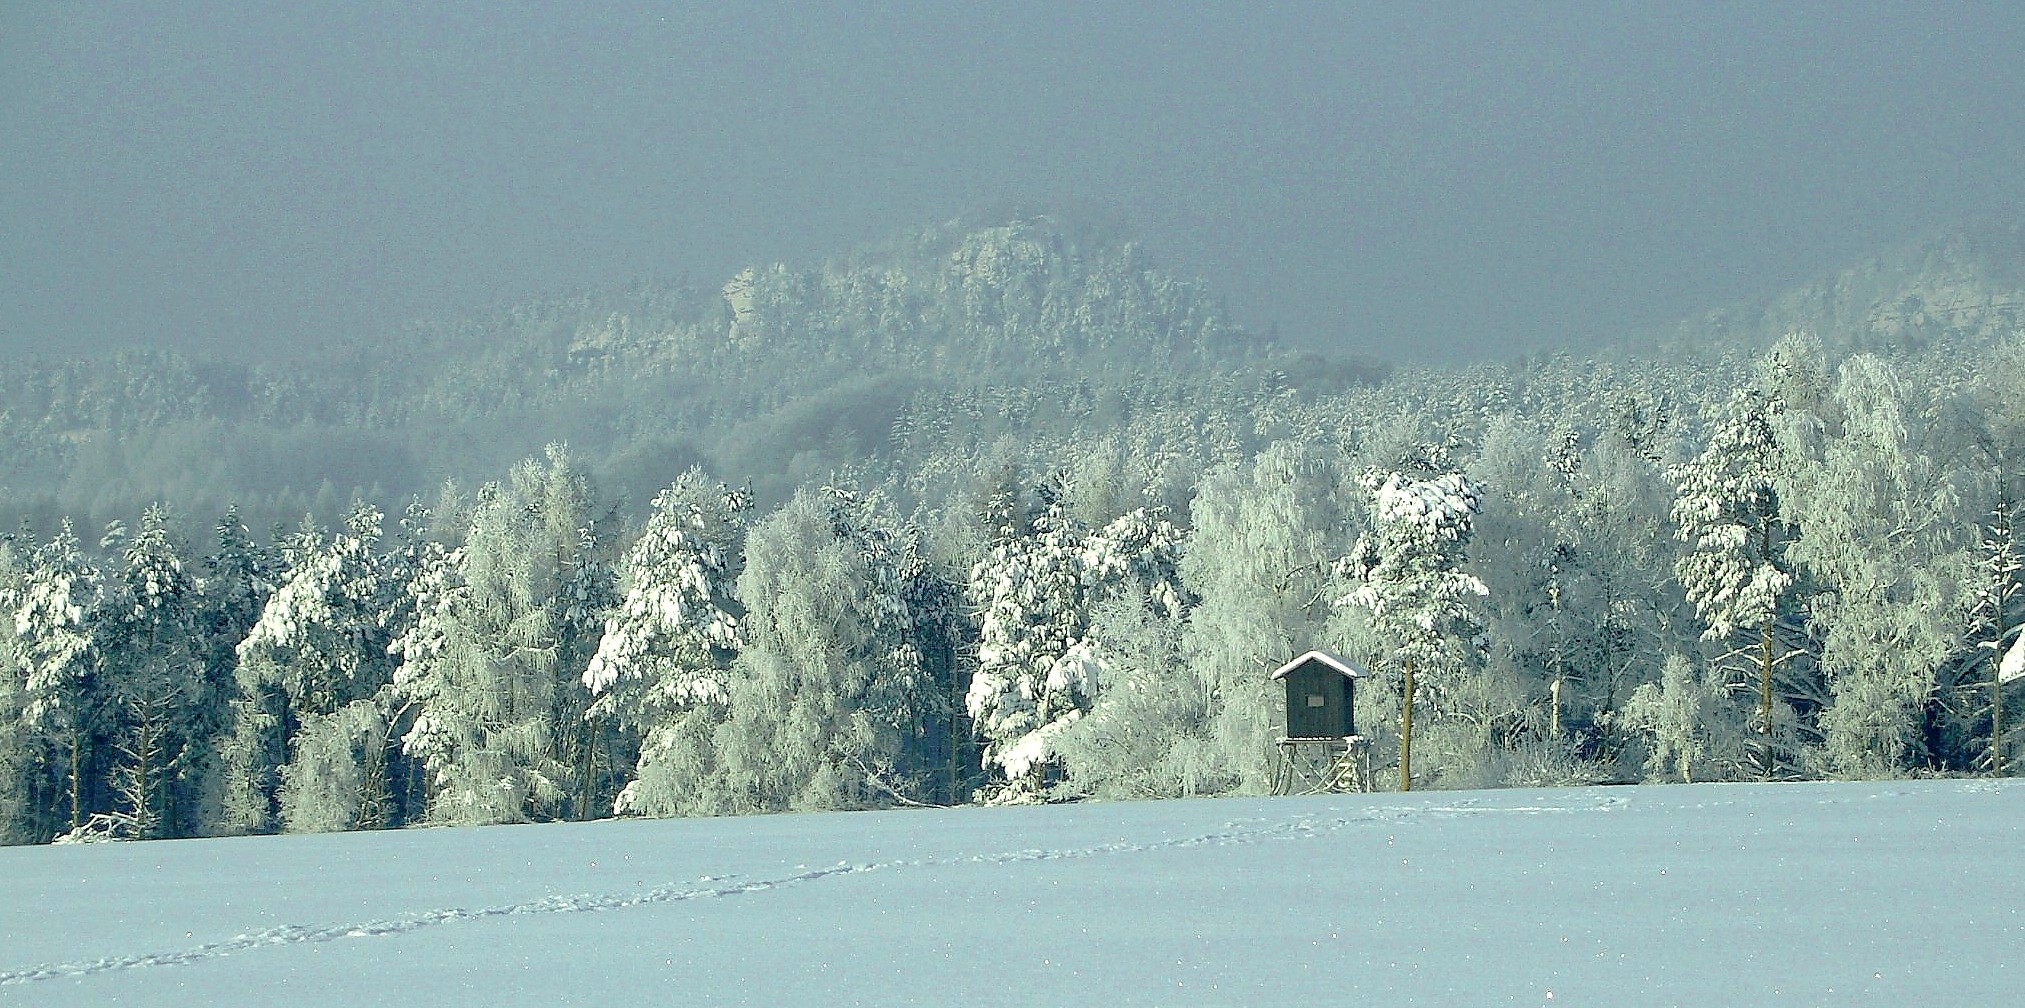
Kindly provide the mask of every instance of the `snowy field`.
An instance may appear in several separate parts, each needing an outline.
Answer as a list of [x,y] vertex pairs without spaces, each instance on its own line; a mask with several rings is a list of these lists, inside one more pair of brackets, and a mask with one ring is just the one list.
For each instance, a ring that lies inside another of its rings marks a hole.
[[2025,781],[1724,785],[1237,799],[438,830],[0,849],[0,1004],[11,1005],[889,1005],[1981,1005],[2013,1004],[2025,989]]

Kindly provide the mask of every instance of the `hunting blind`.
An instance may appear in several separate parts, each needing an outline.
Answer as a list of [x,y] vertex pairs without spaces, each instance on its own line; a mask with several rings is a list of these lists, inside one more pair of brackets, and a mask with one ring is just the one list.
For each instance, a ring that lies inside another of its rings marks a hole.
[[1310,651],[1277,668],[1269,677],[1285,684],[1285,734],[1277,743],[1279,758],[1274,774],[1274,793],[1291,793],[1298,786],[1308,791],[1370,790],[1368,744],[1354,729],[1355,682],[1367,674],[1356,666],[1321,651]]

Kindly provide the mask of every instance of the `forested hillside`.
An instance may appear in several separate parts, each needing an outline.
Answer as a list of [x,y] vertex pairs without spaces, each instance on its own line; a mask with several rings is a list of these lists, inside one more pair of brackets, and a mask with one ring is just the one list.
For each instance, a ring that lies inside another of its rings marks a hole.
[[2025,448],[2024,256],[2016,228],[1941,237],[1818,284],[1593,353],[1439,370],[1296,352],[1247,333],[1202,285],[1160,271],[1133,245],[1046,217],[985,226],[957,222],[814,268],[756,267],[708,288],[651,287],[544,301],[288,361],[202,360],[161,353],[17,364],[0,377],[0,509],[20,531],[1,544],[0,829],[9,840],[376,828],[414,824],[1251,792],[1265,788],[1279,707],[1264,674],[1294,653],[1325,646],[1372,668],[1356,712],[1380,762],[1396,759],[1405,668],[1415,668],[1415,787],[2000,772],[2018,695],[2000,707],[1999,660],[2025,616],[2014,524]]

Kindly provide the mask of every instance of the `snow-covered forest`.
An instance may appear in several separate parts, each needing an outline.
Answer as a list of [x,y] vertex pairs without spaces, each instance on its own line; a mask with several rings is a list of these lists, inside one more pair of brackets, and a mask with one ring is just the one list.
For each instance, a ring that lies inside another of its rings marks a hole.
[[953,223],[811,269],[753,268],[718,288],[652,287],[550,300],[285,362],[199,359],[160,353],[21,363],[0,375],[0,507],[18,529],[0,545],[0,837],[18,842],[1000,802],[1257,793],[1266,788],[1280,704],[1265,674],[1298,652],[1324,647],[1370,667],[1356,714],[1380,764],[1397,758],[1404,670],[1414,668],[1413,787],[2005,774],[2025,653],[2005,661],[2025,617],[2025,560],[2015,536],[2025,446],[2025,231],[2000,228],[1930,240],[1803,289],[1578,356],[1417,370],[1298,352],[1242,328],[1206,289],[1153,267],[1137,248],[1045,217],[988,226]]

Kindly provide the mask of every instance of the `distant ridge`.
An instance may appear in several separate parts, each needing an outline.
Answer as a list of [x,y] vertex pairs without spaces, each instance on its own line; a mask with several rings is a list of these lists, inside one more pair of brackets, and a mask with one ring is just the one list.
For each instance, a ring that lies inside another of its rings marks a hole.
[[1790,331],[1810,331],[1830,346],[1860,349],[1925,346],[1942,339],[1984,341],[2015,334],[2025,323],[2025,222],[2012,218],[1950,229],[1885,251],[1810,283],[1685,319],[1657,333],[1657,344],[1708,351],[1751,350],[1765,347]]

